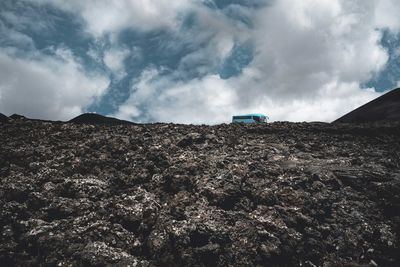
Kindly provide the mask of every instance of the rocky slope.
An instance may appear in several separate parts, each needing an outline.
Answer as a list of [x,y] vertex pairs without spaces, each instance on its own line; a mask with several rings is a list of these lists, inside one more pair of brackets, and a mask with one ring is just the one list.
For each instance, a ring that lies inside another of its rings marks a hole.
[[0,125],[0,261],[2,265],[91,266],[117,265],[122,266],[383,266],[399,266],[400,193],[400,124],[371,124],[275,123],[263,125],[239,125],[189,126],[168,124],[108,126],[42,122],[17,119]]

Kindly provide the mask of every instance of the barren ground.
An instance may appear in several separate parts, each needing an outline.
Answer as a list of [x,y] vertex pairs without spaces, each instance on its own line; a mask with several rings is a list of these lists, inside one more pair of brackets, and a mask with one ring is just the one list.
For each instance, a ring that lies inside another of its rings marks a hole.
[[77,125],[64,123],[34,122],[22,118],[0,125],[0,259],[1,265],[96,266],[113,265],[132,266],[400,266],[400,124],[369,124],[277,123],[262,125],[239,125],[193,126],[168,124],[107,126]]

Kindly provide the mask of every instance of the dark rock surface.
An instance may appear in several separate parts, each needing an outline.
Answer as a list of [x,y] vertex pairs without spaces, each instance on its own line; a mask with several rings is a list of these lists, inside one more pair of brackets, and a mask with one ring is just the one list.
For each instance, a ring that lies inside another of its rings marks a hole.
[[397,88],[373,100],[336,120],[335,122],[354,123],[376,122],[379,121],[395,121],[400,122],[400,88]]
[[0,123],[4,123],[8,122],[8,117],[5,115],[1,113],[0,114]]
[[261,125],[190,126],[167,124],[106,126],[16,120],[0,126],[0,261],[3,266],[102,266],[106,265],[133,266],[393,266],[399,266],[400,196],[400,124],[370,124],[276,123]]
[[69,122],[73,123],[82,124],[91,124],[95,125],[99,124],[114,125],[124,125],[133,124],[135,123],[110,117],[103,116],[95,113],[84,113],[70,120]]

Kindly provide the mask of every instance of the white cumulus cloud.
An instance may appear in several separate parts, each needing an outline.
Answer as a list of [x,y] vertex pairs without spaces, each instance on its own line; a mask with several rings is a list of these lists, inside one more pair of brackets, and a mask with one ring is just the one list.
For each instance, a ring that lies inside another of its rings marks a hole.
[[129,56],[130,52],[130,50],[125,48],[112,48],[112,49],[105,51],[103,60],[105,64],[116,76],[119,79],[123,78],[126,75],[125,68],[124,60]]
[[[125,104],[121,105],[115,116],[126,119],[138,118],[142,117],[145,120],[150,119],[146,117],[150,114],[150,118],[165,122],[172,122],[201,124],[207,122],[221,123],[226,122],[226,114],[231,114],[235,109],[234,103],[237,101],[237,96],[225,79],[224,81],[217,75],[210,75],[203,78],[194,79],[189,82],[177,82],[165,77],[161,77],[156,69],[147,70],[143,73],[139,83],[136,84],[136,89],[131,95]],[[144,103],[146,112],[140,108]]]
[[[224,80],[212,73],[187,81],[176,81],[173,77],[179,77],[179,69],[168,78],[153,71],[150,79],[147,70],[133,87],[131,96],[116,115],[132,119],[149,117],[153,120],[194,123],[211,123],[228,122],[234,113],[264,112],[274,120],[311,121],[315,120],[331,121],[380,95],[372,88],[360,88],[366,82],[383,69],[388,59],[388,53],[380,44],[383,29],[395,29],[400,19],[394,16],[383,18],[386,13],[384,9],[400,10],[394,1],[326,0],[304,0],[300,1],[280,0],[254,12],[254,26],[243,33],[243,28],[236,32],[237,36],[245,36],[255,42],[255,53],[253,61],[246,67],[240,75]],[[219,35],[224,42],[224,29],[234,29],[228,26],[216,28],[222,31],[220,35],[216,34],[214,41],[218,42]],[[122,112],[129,106],[135,106],[135,113],[131,116]],[[214,48],[215,56],[223,54],[224,49]],[[198,51],[195,57],[190,57],[191,62],[200,56]],[[229,50],[233,45],[228,43],[224,46]],[[229,36],[235,37],[235,32]],[[207,24],[209,20],[201,22]],[[210,52],[209,57],[214,57]]]
[[191,7],[194,1],[188,0],[176,0],[172,1],[168,0],[87,0],[83,1],[79,0],[71,0],[67,1],[61,0],[25,0],[40,4],[49,4],[68,12],[79,15],[83,19],[86,24],[88,32],[100,38],[104,34],[118,32],[130,28],[143,31],[151,30],[164,27],[169,27],[174,28],[177,24],[177,20],[181,14]]
[[29,57],[20,58],[3,49],[0,53],[0,111],[8,115],[15,113],[25,115],[32,118],[67,120],[83,112],[84,108],[88,106],[105,92],[108,86],[109,82],[107,78],[97,74],[87,74],[77,59],[75,59],[70,51],[66,49],[62,49],[56,50],[54,56],[39,55],[37,53],[35,58]]
[[[23,0],[38,4],[47,4],[79,17],[83,23],[84,31],[98,40],[109,40],[111,45],[98,52],[88,51],[89,55],[105,65],[117,78],[126,77],[125,59],[131,56],[135,49],[120,43],[119,34],[127,29],[144,32],[166,29],[171,35],[170,40],[159,40],[159,45],[167,50],[187,48],[174,68],[163,71],[166,66],[149,64],[139,77],[131,77],[130,97],[119,108],[115,115],[124,119],[194,123],[213,123],[228,122],[233,114],[253,112],[264,112],[274,120],[310,121],[314,120],[331,121],[360,105],[382,94],[377,92],[377,88],[362,88],[366,83],[384,69],[389,58],[388,51],[380,44],[384,29],[396,34],[400,29],[400,4],[395,0],[293,0],[258,1],[256,6],[247,1],[236,1],[222,10],[205,7],[204,3],[211,5],[212,1],[196,0],[83,0]],[[39,59],[14,58],[3,52],[1,56],[2,65],[0,102],[5,106],[5,99],[19,98],[6,88],[13,88],[22,94],[29,89],[22,89],[28,82],[28,77],[34,81],[33,86],[38,93],[47,93],[56,100],[40,106],[50,106],[54,114],[66,114],[81,110],[104,92],[108,80],[101,76],[93,77],[84,72],[76,58],[68,57],[63,63],[50,57]],[[228,57],[232,55],[236,44],[251,43],[254,47],[252,60],[235,76],[223,80],[217,72]],[[85,93],[73,90],[78,85],[86,87]],[[51,83],[67,90],[48,89]],[[64,91],[84,95],[75,98]],[[21,68],[23,75],[16,74],[16,68]],[[67,77],[63,82],[58,81],[59,76]],[[22,40],[23,36],[16,36],[12,38]],[[34,108],[34,114],[39,114],[39,109]],[[35,101],[46,101],[40,97]],[[30,40],[25,38],[26,47]],[[11,104],[6,108],[11,111]]]

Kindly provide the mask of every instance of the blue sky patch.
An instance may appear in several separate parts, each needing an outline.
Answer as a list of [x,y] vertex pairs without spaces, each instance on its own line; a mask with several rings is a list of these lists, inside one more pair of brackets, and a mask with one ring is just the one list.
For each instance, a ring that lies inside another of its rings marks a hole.
[[394,34],[384,29],[382,39],[381,44],[387,51],[389,58],[387,63],[383,70],[365,84],[366,87],[370,87],[375,88],[379,91],[383,91],[395,88],[397,85],[397,83],[400,79],[400,33]]

